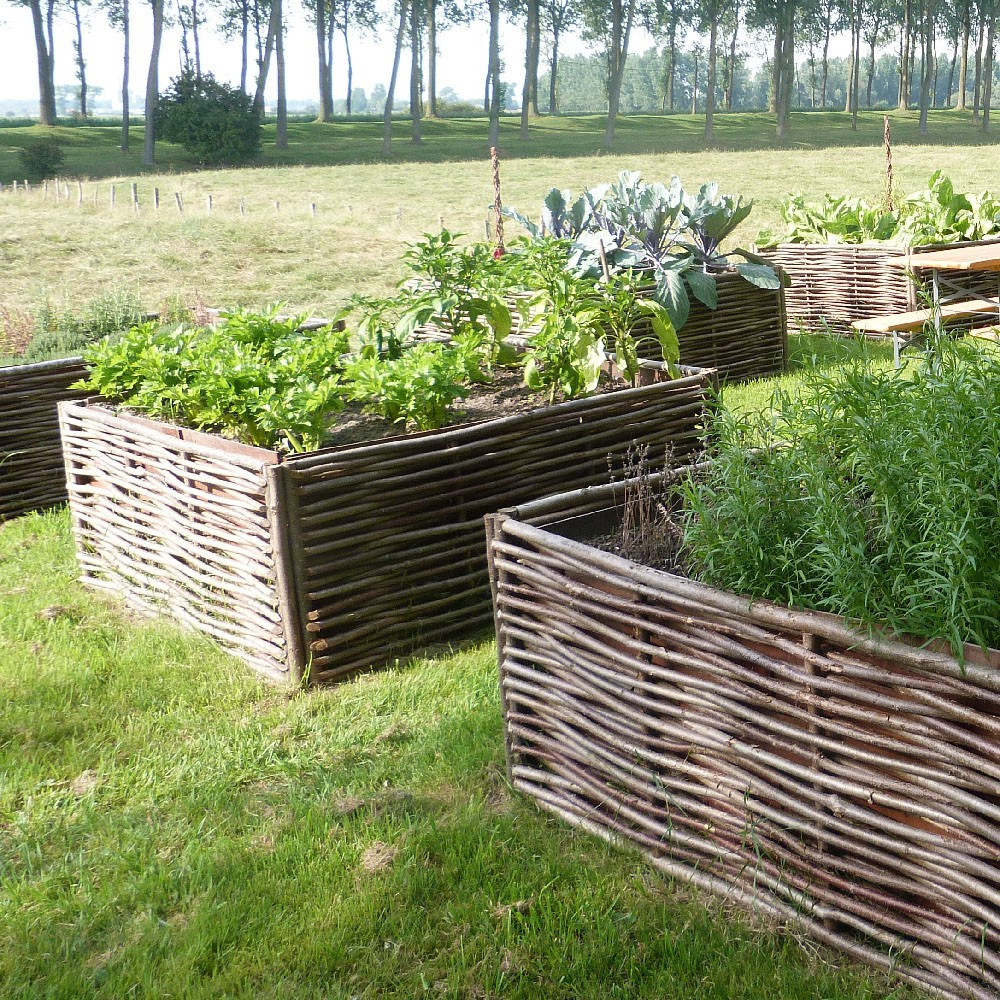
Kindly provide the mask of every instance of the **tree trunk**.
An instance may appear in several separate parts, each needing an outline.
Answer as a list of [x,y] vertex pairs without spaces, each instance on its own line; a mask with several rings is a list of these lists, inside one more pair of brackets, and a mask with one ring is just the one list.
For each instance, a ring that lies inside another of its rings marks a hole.
[[965,110],[968,67],[968,47],[970,32],[970,0],[965,0],[962,11],[961,36],[961,47],[958,80],[958,92],[955,106],[957,110]]
[[625,8],[623,9],[623,0],[611,0],[612,17],[609,68],[608,115],[604,142],[605,148],[610,149],[614,141],[616,121],[620,99],[621,88],[628,51],[629,39],[635,11],[636,0],[624,0]]
[[699,83],[699,76],[698,53],[695,49],[692,54],[693,60],[693,80],[692,95],[691,112],[692,116],[697,115],[697,99]]
[[344,40],[347,75],[347,88],[346,111],[349,116],[352,112],[352,108],[353,70],[353,63],[347,26],[345,22],[342,31]]
[[406,27],[408,6],[406,0],[399,0],[399,23],[397,28],[393,64],[383,114],[383,137],[382,152],[383,156],[389,156],[391,152],[392,122],[392,115],[394,96]]
[[529,119],[539,116],[537,105],[537,86],[539,46],[539,0],[527,0],[526,29],[525,77],[522,94],[520,137],[523,141],[529,138]]
[[832,9],[829,3],[826,8],[825,29],[822,62],[821,105],[824,109],[827,104],[828,74],[828,52],[831,33]]
[[957,31],[953,43],[953,50],[949,68],[948,83],[947,81],[945,105],[946,109],[951,109],[951,97],[953,92],[955,73],[957,64],[958,52],[960,42]]
[[935,30],[933,0],[925,0],[922,48],[922,67],[920,97],[919,130],[922,134],[926,134],[928,125],[928,116],[932,95],[932,82],[934,78],[936,61],[933,46]]
[[541,116],[538,101],[538,74],[540,59],[541,37],[541,23],[540,0],[529,0],[529,7],[532,13],[532,41],[529,104],[529,115],[536,118]]
[[55,125],[57,120],[53,77],[52,56],[46,37],[44,20],[41,8],[41,0],[30,0],[35,38],[40,99],[39,106],[39,114],[40,124],[48,126]]
[[249,6],[247,0],[241,0],[240,12],[241,18],[241,63],[240,90],[246,94],[248,67],[249,35]]
[[982,126],[984,133],[989,127],[992,84],[993,57],[995,26],[995,13],[991,10],[988,16],[988,22],[986,44],[984,59],[983,74],[984,79],[982,103]]
[[675,18],[671,22],[669,33],[669,62],[667,72],[666,98],[667,110],[672,111],[675,109],[674,87],[676,60],[676,33],[677,23]]
[[983,49],[985,37],[985,19],[980,11],[977,45],[975,55],[975,77],[973,111],[973,123],[977,123],[979,118],[983,62]]
[[436,89],[436,69],[437,45],[436,12],[437,0],[426,0],[427,48],[427,81],[428,103],[428,117],[435,119],[439,117]]
[[151,0],[153,19],[153,33],[152,46],[146,85],[145,104],[144,139],[142,162],[144,166],[155,166],[155,120],[158,95],[158,64],[163,31],[164,9],[164,0]]
[[489,38],[489,56],[488,61],[489,71],[488,82],[489,104],[489,146],[499,148],[499,119],[501,94],[499,40],[500,10],[500,0],[489,0],[490,29]]
[[910,58],[909,49],[910,27],[910,0],[905,0],[903,21],[901,29],[898,99],[897,101],[898,109],[905,111],[908,107],[909,75],[909,62]]
[[87,100],[86,66],[82,49],[83,44],[82,29],[82,24],[79,6],[79,0],[73,0],[72,4],[75,24],[76,36],[74,46],[77,64],[77,76],[80,84],[79,107],[80,117],[84,119],[88,118]]
[[872,107],[872,94],[873,80],[875,72],[876,58],[876,34],[878,33],[873,32],[870,42],[870,57],[867,77],[866,94],[866,107],[870,110]]
[[775,31],[772,62],[769,82],[768,103],[768,110],[770,114],[778,115],[781,68],[782,38],[783,24],[780,16],[776,16]]
[[283,150],[288,149],[287,128],[287,114],[286,81],[283,38],[284,34],[282,0],[271,0],[273,7],[277,9],[276,32],[274,45],[275,49],[277,96],[276,148]]
[[130,21],[129,0],[122,0],[123,58],[122,98],[122,124],[120,150],[126,154],[129,150],[129,120],[130,116],[129,93],[130,43]]
[[277,37],[276,18],[280,18],[280,9],[277,3],[272,0],[263,54],[258,61],[259,69],[255,92],[253,108],[259,118],[263,119],[265,106],[264,94],[276,37]]
[[853,88],[851,102],[852,123],[851,124],[852,130],[856,131],[858,126],[858,117],[860,101],[861,38],[861,8],[859,3],[857,8],[856,27],[853,49],[853,69],[852,73],[853,81]]
[[727,77],[725,99],[725,107],[727,111],[731,111],[733,106],[735,69],[738,30],[740,21],[740,6],[737,2],[734,11],[734,25],[729,47],[729,55],[727,69]]
[[716,66],[717,59],[716,50],[718,19],[717,9],[713,7],[710,18],[709,43],[706,89],[705,114],[705,138],[706,144],[711,145],[714,140],[714,125]]
[[416,0],[411,0],[410,11],[410,38],[411,60],[410,87],[410,102],[411,124],[412,129],[411,140],[415,145],[422,142],[421,129],[422,107],[420,60],[420,44],[421,38],[419,8]]
[[557,114],[558,110],[557,105],[558,90],[557,85],[558,61],[558,49],[560,33],[558,29],[554,27],[553,36],[552,53],[550,63],[549,108],[549,114]]
[[784,138],[789,128],[792,90],[795,72],[794,45],[794,33],[795,7],[794,0],[784,0],[782,17],[778,19],[782,26],[779,79],[776,133],[779,140]]
[[[319,107],[317,118],[318,122],[331,122],[333,115],[333,109],[331,97],[331,68],[327,55],[327,21],[326,0],[315,0],[314,17],[317,43],[318,65]],[[329,14],[332,20],[332,10]]]
[[848,74],[846,87],[844,112],[850,114],[853,110],[853,100],[856,69],[855,53],[856,49],[856,36],[857,28],[855,0],[850,0],[849,12],[850,40],[851,45],[848,63]]
[[200,44],[200,39],[198,27],[199,21],[197,4],[199,0],[191,0],[191,18],[192,36],[194,48],[195,68],[195,72],[196,78],[201,79]]

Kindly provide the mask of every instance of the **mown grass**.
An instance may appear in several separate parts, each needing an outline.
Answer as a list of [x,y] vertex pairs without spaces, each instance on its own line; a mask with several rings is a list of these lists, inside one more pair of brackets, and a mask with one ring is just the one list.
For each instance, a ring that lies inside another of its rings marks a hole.
[[0,529],[0,652],[5,696],[0,704],[0,991],[5,998],[68,997],[454,997],[857,998],[909,997],[879,974],[831,964],[828,956],[654,875],[632,852],[609,847],[541,813],[506,785],[493,644],[484,643],[422,659],[325,691],[294,694],[265,686],[208,643],[161,622],[136,621],[77,585],[66,513],[23,518]]
[[[431,163],[389,162],[139,175],[121,162],[112,147],[93,159],[92,172],[118,172],[116,208],[110,209],[110,180],[84,182],[82,207],[73,183],[68,200],[44,199],[40,190],[0,193],[0,265],[3,269],[0,310],[35,310],[47,296],[57,307],[96,298],[113,286],[135,286],[148,309],[158,309],[165,300],[256,306],[283,299],[292,307],[330,313],[354,291],[387,292],[404,275],[398,258],[405,244],[441,226],[480,238],[493,193],[486,151],[475,146],[460,161]],[[777,204],[792,191],[856,193],[877,199],[882,189],[883,155],[879,145],[840,147],[823,145],[842,116],[808,115],[796,130],[797,147],[782,149],[621,152],[595,158],[590,147],[571,155],[547,134],[528,144],[523,157],[503,160],[503,201],[537,217],[543,196],[552,185],[576,190],[612,179],[623,169],[640,169],[647,178],[667,178],[675,172],[691,187],[714,178],[727,190],[755,200],[755,209],[735,238],[749,244],[760,228],[778,225]],[[960,189],[981,190],[994,184],[995,147],[964,144],[981,136],[941,112],[952,145],[908,145],[899,140],[894,153],[898,187],[905,191],[923,186],[935,168],[946,169]],[[648,149],[685,126],[685,116],[643,119],[635,144]],[[347,131],[361,123],[329,126],[300,125],[306,151],[326,129]],[[449,134],[475,126],[462,120],[435,125]],[[141,211],[136,215],[130,204],[129,183],[137,182]],[[553,120],[568,135],[575,119]],[[71,137],[86,144],[85,129],[71,128]],[[160,211],[152,210],[154,186],[160,193]],[[596,127],[593,119],[576,123],[583,132]],[[742,130],[753,116],[732,116]],[[0,143],[8,141],[16,129],[0,130]],[[175,208],[174,193],[182,195],[183,215]],[[212,215],[207,214],[207,196],[212,195]],[[518,229],[508,221],[508,237]]]

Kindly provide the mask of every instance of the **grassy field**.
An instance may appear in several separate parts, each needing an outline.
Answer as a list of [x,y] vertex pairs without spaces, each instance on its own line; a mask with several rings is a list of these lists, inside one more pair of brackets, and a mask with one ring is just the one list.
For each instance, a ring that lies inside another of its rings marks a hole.
[[[487,637],[324,691],[290,694],[258,683],[241,664],[167,624],[136,619],[77,585],[67,514],[58,512],[0,526],[0,942],[0,995],[5,998],[146,997],[493,997],[859,1000],[915,995],[773,927],[759,925],[654,874],[634,855],[575,832],[512,793],[505,782],[494,647]],[[35,309],[45,296],[71,307],[111,287],[136,286],[150,307],[175,297],[220,303],[286,301],[328,311],[353,290],[386,289],[399,278],[398,252],[406,241],[439,224],[478,233],[489,197],[489,168],[479,161],[354,165],[157,175],[139,180],[143,210],[135,216],[120,185],[118,211],[42,200],[39,193],[0,196],[1,316]],[[602,157],[543,155],[505,165],[507,201],[533,210],[548,187],[598,183],[625,167],[700,181],[711,178],[758,200],[757,225],[773,221],[776,200],[790,189],[879,191],[882,152],[876,148],[693,152]],[[941,164],[963,185],[986,186],[993,154],[989,148],[900,146],[895,154],[904,185],[916,185]],[[793,338],[793,364],[834,366],[858,349],[846,342]],[[728,392],[730,406],[764,406],[770,389],[762,384]],[[170,198],[157,216],[148,207],[154,183]],[[183,192],[185,215],[170,210],[174,189]]]
[[[492,196],[489,162],[476,137],[476,121],[437,122],[421,152],[435,162],[373,162],[326,166],[297,166],[186,173],[118,174],[115,210],[110,207],[111,180],[84,181],[82,206],[74,180],[68,201],[38,190],[0,193],[0,318],[36,311],[47,298],[55,307],[75,307],[117,285],[137,289],[149,309],[159,308],[167,299],[218,305],[258,305],[281,300],[297,308],[329,313],[353,291],[386,291],[403,276],[398,254],[406,243],[440,227],[480,237]],[[689,187],[717,179],[725,190],[754,199],[756,208],[737,236],[744,244],[753,240],[760,228],[777,225],[777,205],[790,191],[856,193],[878,198],[882,188],[881,119],[866,117],[856,139],[869,145],[836,145],[833,140],[854,138],[841,115],[815,114],[796,121],[793,149],[753,148],[752,137],[766,127],[760,116],[731,115],[719,126],[720,144],[747,132],[741,151],[698,150],[688,116],[638,119],[623,124],[623,151],[595,157],[590,139],[600,119],[557,119],[537,126],[537,138],[522,148],[512,139],[502,169],[504,202],[537,217],[543,195],[553,186],[578,190],[614,178],[621,169],[640,169],[648,180],[678,174]],[[961,189],[982,190],[995,182],[995,146],[959,144],[982,135],[943,111],[933,121],[934,134],[949,138],[949,144],[907,144],[916,137],[912,115],[896,123],[895,174],[901,190],[919,188],[937,166],[947,170]],[[368,129],[368,125],[296,125],[304,160],[318,157],[324,133]],[[82,153],[94,174],[120,169],[119,155],[110,148],[101,153],[89,144]],[[88,144],[94,129],[65,129],[71,139]],[[141,211],[132,211],[130,182],[137,183]],[[18,129],[0,129],[0,144],[14,142]],[[465,158],[446,159],[450,148],[463,149]],[[153,187],[160,191],[160,211],[153,211]],[[176,209],[175,192],[182,197],[183,215]]]

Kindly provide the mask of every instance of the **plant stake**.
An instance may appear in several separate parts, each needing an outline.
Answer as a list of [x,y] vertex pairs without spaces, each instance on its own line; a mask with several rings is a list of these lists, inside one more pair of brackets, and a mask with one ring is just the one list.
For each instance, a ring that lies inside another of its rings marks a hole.
[[494,193],[494,208],[496,219],[496,246],[493,255],[497,260],[505,254],[501,195],[500,183],[498,150],[495,146],[490,148]]

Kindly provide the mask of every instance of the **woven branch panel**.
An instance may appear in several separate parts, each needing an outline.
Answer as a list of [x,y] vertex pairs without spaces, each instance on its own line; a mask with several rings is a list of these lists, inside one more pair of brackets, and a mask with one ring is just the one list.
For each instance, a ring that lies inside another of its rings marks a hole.
[[641,566],[573,539],[611,527],[608,490],[563,497],[486,518],[509,767],[514,785],[552,812],[607,839],[636,844],[657,867],[768,915],[803,927],[819,940],[953,1000],[994,1000],[1000,993],[1000,655],[970,651],[964,668],[947,654],[859,633],[838,618],[758,603]]
[[60,400],[81,398],[85,393],[70,390],[69,386],[86,375],[86,367],[80,358],[0,368],[0,522],[28,512],[56,505],[67,500],[56,403]]
[[63,435],[78,553],[85,581],[115,591],[142,610],[160,610],[212,636],[269,677],[325,682],[404,656],[426,644],[463,636],[488,626],[491,618],[482,518],[488,512],[550,493],[608,479],[609,467],[621,470],[633,445],[648,445],[650,461],[683,460],[700,448],[707,391],[715,373],[702,370],[682,378],[571,401],[509,417],[286,458],[86,404],[62,406]]
[[121,596],[131,608],[149,614],[166,613],[181,623],[206,634],[268,676],[284,680],[290,669],[282,606],[287,590],[272,535],[284,517],[280,493],[268,488],[278,461],[278,454],[114,412],[102,406],[83,403],[61,403],[59,409],[74,534],[83,583]]
[[631,447],[647,445],[652,463],[662,462],[669,447],[672,459],[682,460],[700,449],[706,393],[715,373],[704,371],[676,380],[561,403],[514,416],[387,440],[369,446],[333,449],[288,459],[284,464],[296,530],[292,543],[312,679],[325,682],[411,652],[425,644],[459,637],[489,626],[491,615],[482,518],[487,513],[551,493],[608,480],[610,467],[621,470]]
[[[921,292],[929,287],[930,275],[918,267],[920,254],[939,249],[982,245],[993,241],[967,241],[909,248],[873,243],[856,245],[787,243],[762,249],[757,252],[770,263],[786,272],[791,282],[785,293],[788,321],[808,332],[823,332],[831,329],[847,332],[855,320],[919,309]],[[981,272],[951,275],[950,280],[973,297],[997,294],[998,275]],[[918,277],[919,285],[915,284],[910,271]]]

